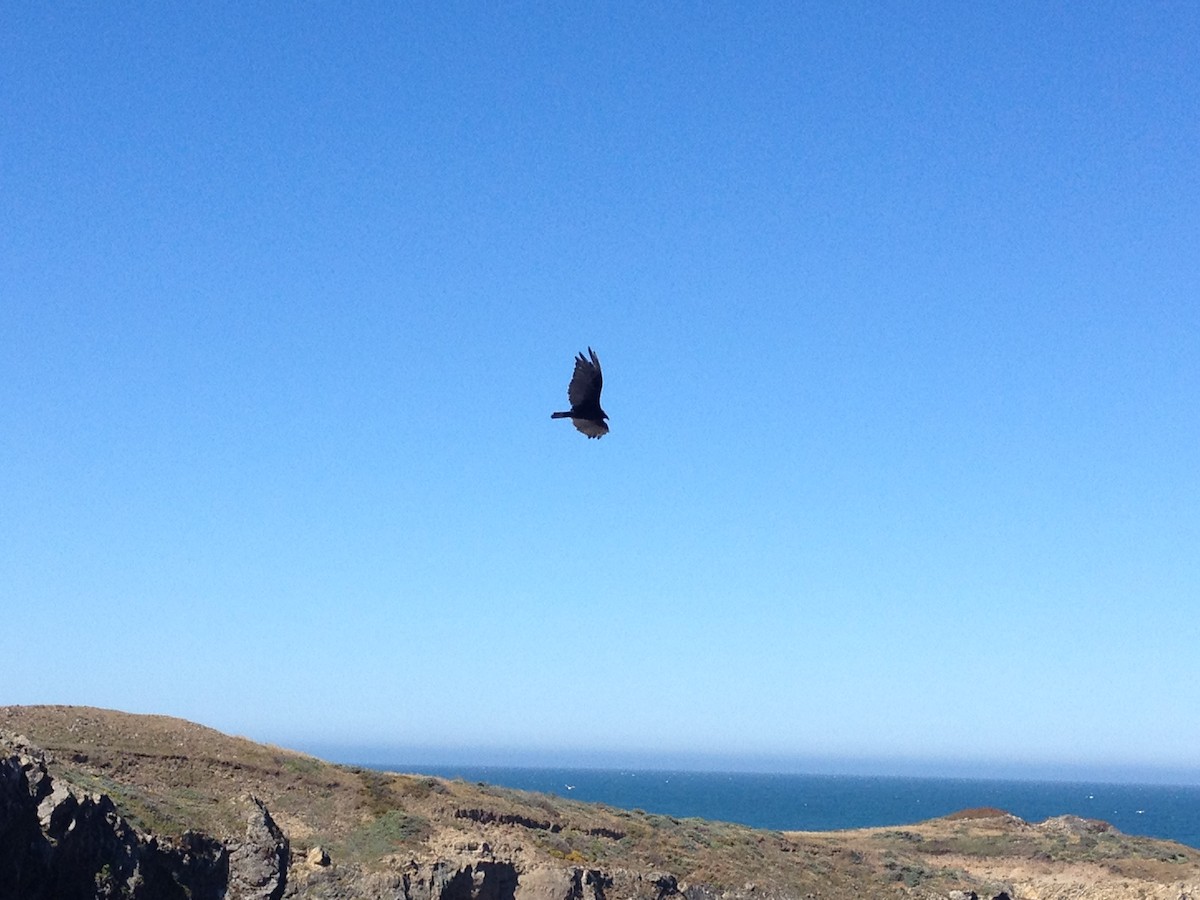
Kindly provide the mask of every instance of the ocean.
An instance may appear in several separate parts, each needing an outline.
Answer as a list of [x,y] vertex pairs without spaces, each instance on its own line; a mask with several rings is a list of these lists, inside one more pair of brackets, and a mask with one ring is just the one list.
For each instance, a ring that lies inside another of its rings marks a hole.
[[680,818],[694,817],[738,823],[769,830],[825,830],[910,824],[974,807],[997,807],[1031,822],[1066,814],[1107,821],[1126,834],[1164,838],[1200,849],[1200,787],[1101,783],[848,776],[586,769],[397,765],[373,765],[377,769],[457,778]]

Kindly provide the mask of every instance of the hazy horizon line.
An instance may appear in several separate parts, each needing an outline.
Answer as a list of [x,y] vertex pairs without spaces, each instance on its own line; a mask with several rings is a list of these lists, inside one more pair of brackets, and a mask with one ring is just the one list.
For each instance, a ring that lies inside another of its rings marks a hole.
[[795,754],[785,755],[597,750],[554,750],[527,748],[461,747],[341,743],[322,741],[302,741],[293,743],[294,748],[334,763],[421,772],[422,767],[438,771],[459,767],[466,769],[511,768],[582,770],[615,770],[872,777],[927,778],[1176,785],[1200,785],[1200,767],[1156,762],[1031,760],[988,758]]

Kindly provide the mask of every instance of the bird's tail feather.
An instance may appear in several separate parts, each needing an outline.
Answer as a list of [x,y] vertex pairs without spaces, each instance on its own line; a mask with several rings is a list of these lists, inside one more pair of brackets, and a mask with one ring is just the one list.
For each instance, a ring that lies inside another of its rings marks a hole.
[[552,419],[565,418],[571,417],[569,412],[554,412],[550,415]]

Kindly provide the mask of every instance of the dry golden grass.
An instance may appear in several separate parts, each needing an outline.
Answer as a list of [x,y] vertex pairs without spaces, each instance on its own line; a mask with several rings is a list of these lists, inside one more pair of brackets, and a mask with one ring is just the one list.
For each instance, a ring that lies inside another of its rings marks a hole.
[[1031,825],[997,810],[981,809],[904,827],[821,833],[768,832],[730,824],[628,811],[480,784],[335,765],[289,750],[259,744],[181,720],[78,707],[0,707],[0,732],[20,734],[49,754],[51,775],[81,788],[107,793],[133,823],[168,837],[193,828],[225,839],[243,830],[246,795],[262,798],[300,856],[314,845],[328,849],[336,862],[374,869],[489,850],[496,857],[557,866],[667,873],[683,885],[700,884],[738,894],[838,897],[944,897],[952,890],[974,891],[989,898],[1004,888],[1015,896],[1118,898],[1121,884],[1134,896],[1177,898],[1189,885],[1200,885],[1200,852],[1172,843],[1132,837],[1084,820],[1062,819]]

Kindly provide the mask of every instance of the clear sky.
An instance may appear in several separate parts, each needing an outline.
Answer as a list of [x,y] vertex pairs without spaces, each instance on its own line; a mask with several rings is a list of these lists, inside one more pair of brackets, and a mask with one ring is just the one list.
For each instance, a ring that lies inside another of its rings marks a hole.
[[[713,761],[742,766],[924,765],[986,775],[1004,768],[1200,772],[1200,6],[1192,2],[565,3],[6,4],[0,43],[0,702],[83,704],[179,716],[260,740],[304,747],[369,747],[428,760]],[[574,354],[590,345],[602,358],[611,434],[596,442],[559,420]]]

